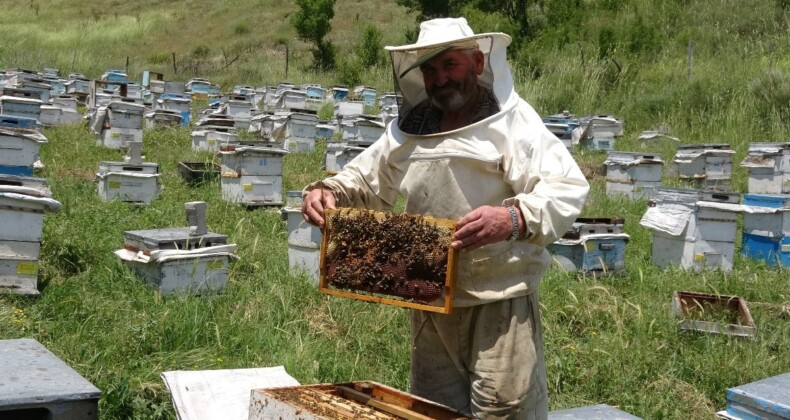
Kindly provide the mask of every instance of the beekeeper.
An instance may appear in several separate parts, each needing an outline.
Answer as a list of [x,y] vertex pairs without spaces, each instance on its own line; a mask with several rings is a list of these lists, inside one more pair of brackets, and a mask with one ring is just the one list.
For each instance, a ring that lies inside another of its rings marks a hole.
[[399,196],[405,197],[405,212],[459,220],[452,246],[459,250],[454,307],[451,315],[411,310],[411,392],[480,418],[547,418],[548,400],[539,307],[539,282],[552,260],[544,247],[562,235],[579,215],[588,192],[588,183],[564,145],[546,129],[539,115],[515,91],[505,52],[512,39],[504,33],[474,34],[464,18],[444,18],[422,22],[416,44],[385,48],[391,55],[396,88],[401,98],[398,118],[388,125],[384,135],[334,176],[305,187],[302,211],[306,221],[323,227],[325,208],[350,207],[380,210],[394,207]]

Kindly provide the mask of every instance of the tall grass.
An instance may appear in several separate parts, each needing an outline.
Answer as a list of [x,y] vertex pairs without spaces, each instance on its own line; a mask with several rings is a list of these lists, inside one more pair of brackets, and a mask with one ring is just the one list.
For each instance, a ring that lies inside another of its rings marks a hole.
[[[213,155],[191,152],[188,129],[145,131],[145,159],[160,164],[164,189],[160,198],[146,207],[99,201],[93,178],[100,161],[121,159],[119,152],[98,147],[84,126],[47,129],[49,141],[42,149],[43,171],[63,210],[46,216],[39,277],[40,297],[0,296],[0,338],[33,337],[41,342],[102,390],[100,417],[110,419],[176,417],[159,375],[162,371],[256,367],[281,365],[302,384],[370,379],[403,389],[408,388],[408,327],[406,311],[320,295],[303,274],[288,272],[285,226],[276,208],[250,211],[221,200],[218,182],[191,188],[177,176],[176,165],[181,160],[212,160]],[[542,282],[541,301],[551,409],[605,402],[644,418],[707,419],[724,407],[727,388],[790,370],[790,272],[737,256],[733,272],[661,270],[651,264],[651,233],[638,223],[647,206],[646,202],[608,197],[600,170],[605,153],[574,150],[575,159],[589,172],[592,190],[583,214],[590,217],[623,217],[631,239],[626,248],[626,275],[594,279],[552,268]],[[584,24],[566,33],[553,32],[524,44],[512,60],[518,91],[543,115],[567,109],[578,115],[606,112],[625,119],[626,134],[617,140],[617,150],[651,150],[670,161],[679,143],[638,141],[640,131],[665,127],[683,143],[729,142],[734,149],[735,188],[745,191],[746,172],[737,166],[752,141],[787,141],[790,134],[788,13],[771,2],[722,0],[714,2],[691,1],[602,0],[585,2]],[[76,49],[75,69],[95,78],[107,68],[122,68],[129,55],[132,78],[143,69],[163,71],[172,79],[185,80],[188,72],[171,73],[170,53],[176,52],[178,64],[197,63],[202,75],[228,87],[238,83],[261,85],[284,80],[284,47],[276,42],[287,40],[292,54],[288,80],[334,84],[338,75],[309,73],[309,49],[291,39],[293,32],[283,23],[291,5],[269,2],[217,2],[125,3],[106,10],[96,1],[65,4],[41,0],[37,12],[28,2],[8,4],[0,18],[0,67],[70,67]],[[227,289],[216,295],[162,297],[152,290],[111,253],[122,246],[124,230],[184,226],[184,201],[208,201],[208,230],[226,235],[240,246]],[[748,339],[680,332],[669,308],[674,289],[744,296],[758,325],[756,337]],[[374,21],[382,30],[385,44],[402,44],[404,30],[415,25],[393,2],[366,3],[339,0],[330,40],[346,53],[361,40],[360,22]],[[315,152],[287,155],[284,165],[284,190],[295,190],[321,177],[322,144]],[[383,66],[363,70],[364,83],[386,90],[391,89],[390,70]],[[472,15],[482,31],[506,27],[500,17]],[[608,27],[613,48],[605,59],[599,59],[598,32]],[[633,36],[646,26],[659,43]],[[245,56],[223,70],[225,53]],[[694,44],[694,66],[688,75],[688,41]],[[199,45],[208,49],[203,59],[192,54]],[[664,183],[677,183],[667,165]]]

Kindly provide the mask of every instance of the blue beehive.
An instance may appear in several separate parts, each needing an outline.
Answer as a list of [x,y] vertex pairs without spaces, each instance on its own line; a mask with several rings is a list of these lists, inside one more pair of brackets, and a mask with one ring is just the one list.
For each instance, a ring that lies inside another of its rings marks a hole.
[[602,219],[578,218],[569,231],[557,241],[547,246],[547,249],[557,263],[564,268],[570,271],[581,271],[586,274],[598,275],[609,274],[621,274],[625,269],[625,247],[630,237],[623,232],[623,219]]
[[790,419],[790,372],[780,375],[738,386],[726,390],[726,399],[727,403],[726,414],[729,418],[742,419]]
[[10,115],[0,114],[0,126],[12,128],[17,129],[27,129],[40,130],[40,126],[39,121],[35,119],[16,116]]
[[744,211],[742,243],[742,254],[757,259],[764,260],[770,267],[779,264],[790,267],[790,195],[773,195],[745,194],[743,203],[750,211]]

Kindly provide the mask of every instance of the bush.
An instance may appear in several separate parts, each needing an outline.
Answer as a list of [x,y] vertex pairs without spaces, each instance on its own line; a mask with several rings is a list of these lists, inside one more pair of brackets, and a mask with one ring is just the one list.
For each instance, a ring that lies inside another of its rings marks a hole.
[[351,56],[349,58],[342,61],[338,68],[338,76],[340,83],[349,86],[356,86],[361,84],[362,80],[361,76],[363,67],[358,58]]
[[367,66],[378,66],[383,60],[382,45],[382,34],[379,29],[372,25],[367,25],[364,30],[362,42],[355,47],[355,52],[359,57],[362,65]]

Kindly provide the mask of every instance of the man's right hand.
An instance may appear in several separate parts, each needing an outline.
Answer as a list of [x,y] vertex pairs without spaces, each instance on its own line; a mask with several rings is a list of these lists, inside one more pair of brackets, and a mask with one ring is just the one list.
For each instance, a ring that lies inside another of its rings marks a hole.
[[328,208],[336,209],[336,200],[331,190],[318,188],[310,191],[308,193],[303,199],[302,212],[305,221],[313,225],[323,228],[325,222],[324,217],[324,210]]

